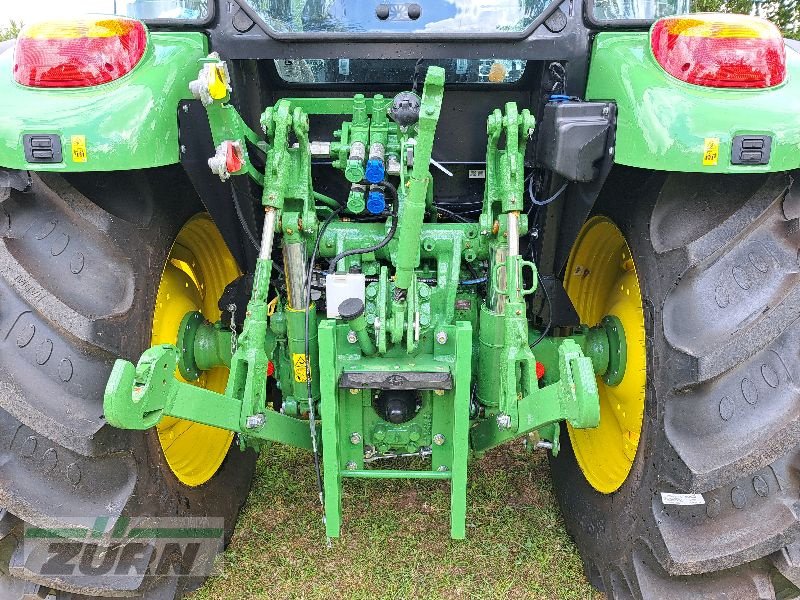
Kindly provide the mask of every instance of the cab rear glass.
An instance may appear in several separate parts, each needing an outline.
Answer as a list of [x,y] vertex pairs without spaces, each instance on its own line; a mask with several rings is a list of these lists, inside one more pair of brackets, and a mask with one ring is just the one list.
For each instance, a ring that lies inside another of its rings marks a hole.
[[[396,59],[283,59],[274,61],[278,75],[288,83],[311,84],[334,83],[378,84],[390,82],[399,83],[412,83],[419,78],[420,63],[414,60]],[[423,61],[422,66],[438,65],[445,69],[446,82],[450,84],[508,84],[517,82],[522,78],[526,65],[526,61],[495,58],[484,59],[452,59]]]
[[487,34],[518,33],[525,31],[550,3],[550,0],[419,0],[415,2],[387,2],[379,0],[249,0],[250,5],[274,32],[286,34],[388,33],[427,34]]

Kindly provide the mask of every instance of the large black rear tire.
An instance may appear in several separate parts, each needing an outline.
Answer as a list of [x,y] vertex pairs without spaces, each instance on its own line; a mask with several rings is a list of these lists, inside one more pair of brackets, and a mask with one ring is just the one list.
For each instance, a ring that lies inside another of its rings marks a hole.
[[[589,580],[611,598],[678,599],[711,598],[768,600],[800,596],[800,359],[800,266],[798,262],[800,190],[788,174],[744,175],[657,174],[629,169],[616,169],[594,212],[612,220],[623,234],[632,253],[641,289],[646,335],[646,398],[640,442],[628,477],[617,491],[607,494],[596,491],[584,476],[566,431],[562,434],[560,455],[552,461],[553,481],[566,524],[581,553]],[[663,502],[661,493],[701,493],[704,503],[684,506]]]
[[88,597],[138,597],[170,600],[200,585],[202,578],[145,576],[133,570],[129,576],[44,576],[31,569],[22,550],[23,525],[64,528],[85,525],[79,518],[107,516],[111,525],[121,517],[223,517],[227,543],[250,486],[255,460],[253,452],[240,452],[234,443],[213,479],[194,488],[181,484],[167,465],[155,430],[137,432],[114,429],[103,419],[103,390],[115,358],[122,357],[135,362],[150,343],[154,303],[165,261],[178,231],[187,220],[202,209],[182,172],[175,167],[136,172],[63,176],[33,173],[31,190],[24,192],[13,191],[0,205],[0,481],[0,587],[0,599],[12,600],[53,595],[60,600]]

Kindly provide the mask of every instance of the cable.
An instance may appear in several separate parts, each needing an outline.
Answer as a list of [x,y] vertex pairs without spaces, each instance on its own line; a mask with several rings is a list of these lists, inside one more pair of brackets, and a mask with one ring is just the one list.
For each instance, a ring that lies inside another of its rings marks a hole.
[[319,451],[317,441],[315,412],[311,380],[310,357],[309,334],[310,330],[311,282],[314,264],[324,232],[335,217],[343,211],[345,207],[339,207],[338,209],[334,209],[321,226],[309,261],[304,289],[305,303],[304,328],[304,346],[306,378],[309,409],[309,424],[312,441],[312,446],[319,498],[324,513],[324,490],[321,471]]
[[548,306],[548,322],[544,330],[533,344],[531,344],[531,348],[532,348],[539,344],[544,338],[548,334],[552,324],[552,303],[548,291],[542,280],[537,268],[537,278],[545,296]]
[[231,184],[232,197],[235,210],[242,228],[254,247],[258,250],[259,248],[259,244],[247,224],[241,209],[237,192],[236,191],[235,185]]
[[412,93],[416,94],[421,74],[421,70],[422,64],[425,59],[421,57],[416,61],[414,69],[414,73],[412,77]]
[[398,223],[399,201],[396,187],[384,179],[379,185],[391,191],[393,198],[393,210],[391,214],[392,222],[389,230],[385,237],[377,244],[371,247],[347,250],[340,253],[331,260],[327,272],[329,274],[335,273],[337,263],[346,257],[349,256],[374,252],[386,246],[393,238],[397,229]]
[[487,282],[488,278],[489,277],[482,277],[474,279],[459,282],[459,285],[465,286],[470,285],[476,285]]
[[[552,196],[545,200],[541,201],[537,200],[534,196],[533,191],[533,177],[530,177],[528,181],[528,191],[529,197],[533,205],[538,206],[545,206],[549,204],[558,198],[566,189],[569,183],[567,180]],[[531,209],[528,210],[529,214]]]
[[441,205],[448,206],[473,206],[477,205],[481,206],[484,204],[483,200],[469,201],[453,201],[441,200],[436,203],[437,206]]
[[438,205],[434,205],[434,207],[437,211],[442,213],[461,222],[468,223],[473,223],[476,221],[471,221],[465,218],[459,214],[444,208]]

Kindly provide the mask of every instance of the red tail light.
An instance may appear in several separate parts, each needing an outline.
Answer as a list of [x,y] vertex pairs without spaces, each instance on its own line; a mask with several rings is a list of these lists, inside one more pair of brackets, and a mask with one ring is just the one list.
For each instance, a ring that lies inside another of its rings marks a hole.
[[49,21],[26,26],[20,34],[15,48],[14,63],[14,79],[24,86],[52,88],[69,88],[95,86],[115,80],[130,72],[141,59],[146,49],[147,33],[143,24],[137,20],[115,17],[103,17],[64,21]]
[[781,84],[786,76],[786,60],[784,40],[776,26],[766,20],[745,15],[727,14],[696,14],[664,18],[656,22],[651,31],[651,46],[654,57],[669,74],[687,83],[716,88],[765,88]]

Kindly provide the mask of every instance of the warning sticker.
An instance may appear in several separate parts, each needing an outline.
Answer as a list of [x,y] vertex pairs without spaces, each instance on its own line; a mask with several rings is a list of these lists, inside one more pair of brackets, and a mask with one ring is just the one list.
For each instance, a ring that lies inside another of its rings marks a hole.
[[73,162],[83,163],[87,162],[86,140],[84,135],[74,135],[71,137],[72,157]]
[[296,382],[302,383],[307,381],[306,374],[306,357],[304,354],[294,353],[292,356],[294,376]]
[[695,494],[669,493],[661,492],[662,505],[679,505],[683,506],[696,505],[701,505],[705,504],[704,497],[700,494]]
[[703,166],[714,166],[718,165],[720,138],[705,138],[704,143],[703,162]]

